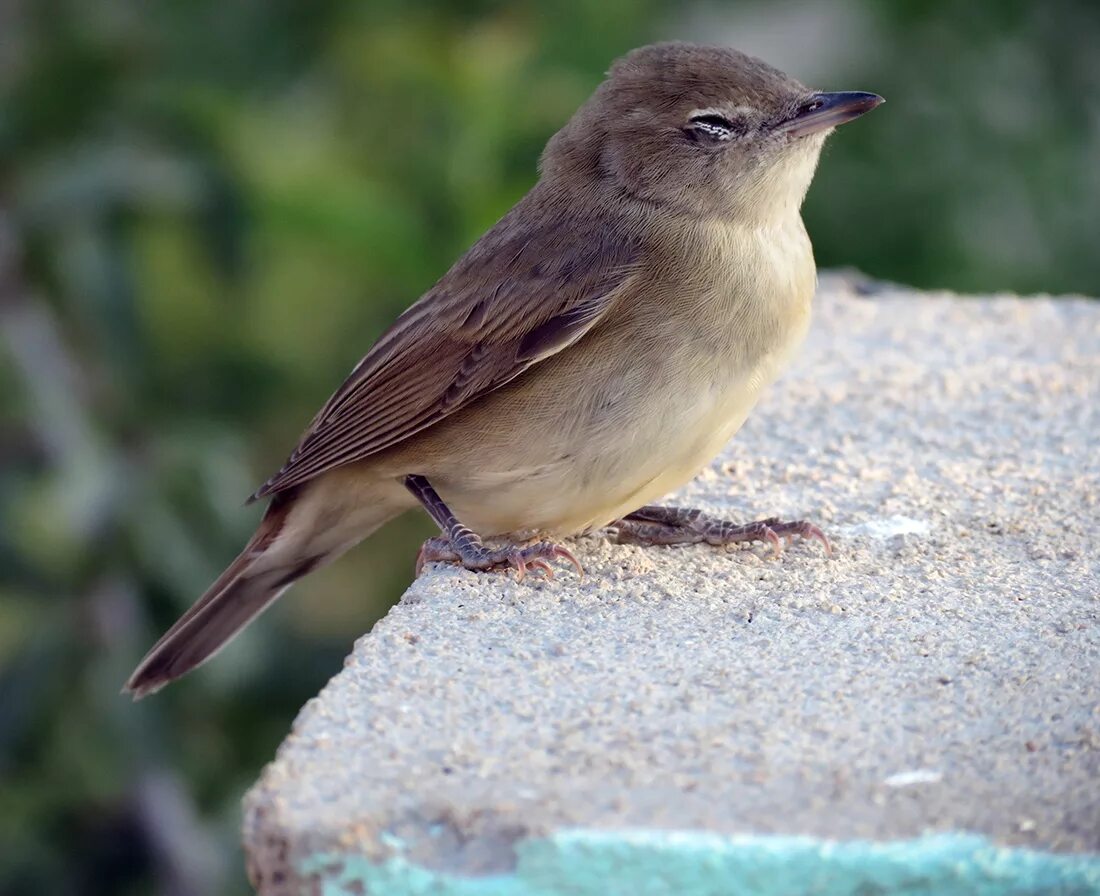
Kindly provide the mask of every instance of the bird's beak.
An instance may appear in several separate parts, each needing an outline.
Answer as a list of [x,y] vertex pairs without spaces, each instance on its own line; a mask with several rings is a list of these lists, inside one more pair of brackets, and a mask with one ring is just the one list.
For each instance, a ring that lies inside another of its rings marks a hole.
[[779,124],[774,130],[778,133],[785,133],[791,136],[798,137],[820,132],[850,121],[877,107],[885,101],[882,97],[872,93],[862,92],[834,92],[832,93],[817,93],[801,106],[794,116]]

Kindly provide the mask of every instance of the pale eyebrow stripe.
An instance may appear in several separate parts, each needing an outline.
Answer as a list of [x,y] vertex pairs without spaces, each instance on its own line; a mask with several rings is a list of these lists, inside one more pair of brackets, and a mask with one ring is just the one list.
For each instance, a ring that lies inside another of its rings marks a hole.
[[706,107],[694,110],[690,113],[689,118],[712,114],[727,117],[731,115],[751,115],[755,110],[750,107],[744,105],[729,108],[717,107]]

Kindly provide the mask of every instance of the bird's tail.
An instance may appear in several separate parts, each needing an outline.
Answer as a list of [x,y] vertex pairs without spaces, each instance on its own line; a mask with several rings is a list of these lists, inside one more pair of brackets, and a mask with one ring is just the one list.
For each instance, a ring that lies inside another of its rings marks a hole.
[[209,660],[250,621],[270,605],[296,580],[332,557],[326,554],[273,560],[270,549],[283,529],[293,497],[280,495],[273,500],[257,531],[247,546],[202,596],[153,646],[129,678],[124,689],[138,699],[150,694]]

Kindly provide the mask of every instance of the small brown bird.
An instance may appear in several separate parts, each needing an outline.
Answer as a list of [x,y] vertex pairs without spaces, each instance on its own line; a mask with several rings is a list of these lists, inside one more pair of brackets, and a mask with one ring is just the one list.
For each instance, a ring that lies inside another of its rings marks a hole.
[[[125,687],[143,697],[205,662],[297,579],[339,556],[393,517],[420,503],[444,533],[425,544],[417,563],[451,559],[472,570],[549,568],[557,557],[579,565],[566,548],[531,537],[556,538],[613,525],[620,540],[642,543],[769,541],[777,550],[781,536],[825,537],[813,524],[770,519],[739,525],[689,510],[648,505],[689,480],[732,436],[807,332],[817,269],[799,212],[827,133],[882,103],[874,93],[816,93],[763,62],[731,49],[670,42],[638,49],[615,63],[604,83],[545,147],[538,183],[382,336],[316,416],[282,469],[253,495],[271,501],[254,537],[220,577],[146,655]],[[503,547],[486,547],[481,537],[502,536]]]

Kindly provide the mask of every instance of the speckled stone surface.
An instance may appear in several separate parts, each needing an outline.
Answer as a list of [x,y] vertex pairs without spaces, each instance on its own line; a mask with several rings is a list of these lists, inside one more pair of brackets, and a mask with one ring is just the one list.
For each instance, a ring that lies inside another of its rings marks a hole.
[[892,840],[933,832],[972,831],[1000,844],[1061,852],[1100,851],[1100,329],[1100,303],[1079,299],[968,298],[876,287],[867,295],[839,278],[824,281],[807,347],[720,458],[674,499],[734,518],[805,517],[820,523],[834,541],[831,560],[813,543],[797,543],[776,561],[761,547],[727,552],[706,547],[640,548],[585,536],[572,545],[588,573],[582,581],[566,566],[552,583],[433,566],[355,649],[342,671],[302,712],[278,755],[246,799],[245,843],[252,880],[263,893],[297,892],[323,878],[310,857],[339,853],[378,863],[394,856],[421,868],[461,875],[501,874],[515,866],[516,845],[573,829],[682,831]]

